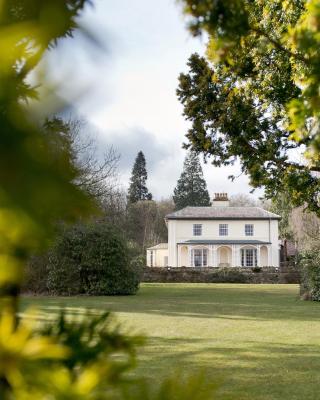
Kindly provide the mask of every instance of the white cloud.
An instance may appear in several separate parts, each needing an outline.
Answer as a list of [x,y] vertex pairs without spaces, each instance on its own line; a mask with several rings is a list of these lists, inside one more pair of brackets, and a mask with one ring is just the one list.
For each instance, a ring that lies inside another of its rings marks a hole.
[[[92,30],[105,45],[108,51],[98,53],[96,49],[92,51],[78,34],[73,40],[66,40],[50,56],[53,77],[58,80],[64,77],[64,97],[75,99],[77,93],[83,92],[74,105],[78,113],[85,116],[91,124],[98,128],[102,143],[114,145],[122,155],[121,172],[123,183],[127,184],[135,157],[139,150],[144,151],[147,161],[149,176],[149,187],[156,198],[167,197],[171,194],[182,169],[183,160],[185,155],[182,145],[188,125],[182,116],[182,108],[176,97],[177,78],[181,71],[185,71],[188,57],[196,51],[204,54],[205,44],[198,39],[192,39],[186,30],[179,6],[172,0],[119,0],[112,2],[96,0],[94,8],[88,7],[81,19],[85,26]],[[227,180],[228,175],[240,173],[239,165],[218,169],[207,163],[204,171],[210,192],[219,191],[249,193],[250,189],[247,177],[242,176],[233,183]],[[61,68],[57,68],[57,55],[61,61]]]

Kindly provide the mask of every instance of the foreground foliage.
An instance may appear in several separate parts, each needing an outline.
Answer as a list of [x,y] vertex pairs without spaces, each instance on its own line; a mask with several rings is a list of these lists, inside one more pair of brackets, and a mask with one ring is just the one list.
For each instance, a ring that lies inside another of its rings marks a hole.
[[[0,361],[2,377],[0,391],[1,399],[26,399],[30,396],[35,399],[44,399],[50,394],[51,399],[96,399],[101,398],[101,388],[106,387],[111,392],[113,388],[110,383],[116,385],[124,371],[131,366],[134,355],[133,347],[136,341],[133,337],[130,341],[123,337],[115,330],[109,328],[109,314],[104,314],[98,317],[89,316],[81,321],[68,322],[63,314],[52,324],[41,331],[32,328],[32,322],[35,315],[29,315],[30,321],[23,320],[16,329],[15,322],[10,313],[3,313],[0,325],[1,332],[0,347]],[[121,353],[125,356],[120,362],[112,359],[112,354]],[[106,399],[111,397],[111,393],[106,393]]]
[[[67,221],[73,220],[81,214],[86,215],[93,211],[92,203],[88,196],[73,184],[79,172],[72,162],[68,138],[60,132],[41,130],[39,121],[34,120],[31,112],[26,110],[24,102],[37,97],[37,91],[31,84],[26,82],[28,75],[37,65],[46,49],[51,46],[60,38],[71,34],[76,25],[75,21],[86,1],[64,1],[12,0],[1,2],[0,19],[1,50],[0,55],[0,124],[1,128],[0,145],[0,213],[1,218],[0,231],[0,294],[7,295],[6,299],[14,309],[21,284],[24,263],[32,252],[47,244],[53,233],[53,224],[58,218]],[[53,15],[57,16],[55,25],[51,23]]]
[[25,316],[30,319],[20,322],[18,329],[11,313],[3,313],[0,322],[0,370],[1,374],[0,391],[0,397],[4,400],[25,400],[29,399],[42,400],[49,398],[53,400],[81,400],[136,399],[140,398],[151,399],[184,399],[188,398],[207,399],[209,392],[197,394],[203,383],[200,376],[183,383],[186,387],[177,385],[177,390],[171,380],[165,381],[158,391],[152,390],[146,382],[135,380],[129,377],[128,372],[135,366],[136,352],[136,347],[142,343],[142,339],[138,337],[127,337],[120,334],[117,328],[112,327],[112,320],[108,312],[97,316],[89,313],[80,318],[70,320],[62,312],[57,320],[37,329],[32,328],[35,322],[36,314]]

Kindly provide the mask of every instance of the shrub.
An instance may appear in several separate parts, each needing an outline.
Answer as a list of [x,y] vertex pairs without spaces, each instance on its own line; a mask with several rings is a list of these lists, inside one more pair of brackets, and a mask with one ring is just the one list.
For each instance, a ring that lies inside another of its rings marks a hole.
[[300,292],[303,299],[308,300],[320,301],[320,251],[317,249],[306,251],[299,255],[299,259],[298,261],[301,275]]
[[88,294],[93,295],[124,295],[135,294],[139,288],[140,278],[140,267],[136,260],[130,261],[127,248],[126,243],[115,227],[102,223],[97,223],[88,225],[78,225],[64,231],[59,237],[55,245],[50,252],[48,267],[48,287],[51,293],[62,295]]
[[233,268],[228,267],[230,268],[221,268],[219,272],[220,275],[221,273],[222,280],[223,278],[225,282],[236,283],[243,283],[247,280],[245,275],[243,272]]
[[47,272],[48,254],[42,254],[40,255],[32,256],[26,265],[25,270],[25,280],[23,283],[22,291],[30,293],[36,293],[43,294],[48,293],[47,280]]
[[85,227],[81,225],[78,225],[62,231],[57,237],[57,239],[54,245],[49,252],[48,257],[48,262],[47,266],[48,274],[47,285],[50,292],[56,295],[72,295],[84,293],[84,289],[82,283],[81,274],[82,254],[84,250],[85,242]]

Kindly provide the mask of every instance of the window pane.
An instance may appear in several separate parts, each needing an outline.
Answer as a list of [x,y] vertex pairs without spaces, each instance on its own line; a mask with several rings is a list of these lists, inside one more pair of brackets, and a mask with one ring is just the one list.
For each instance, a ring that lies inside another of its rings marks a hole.
[[203,249],[203,266],[207,266],[207,255],[208,251],[207,249]]
[[222,236],[227,236],[228,234],[228,224],[219,224],[219,235]]
[[193,250],[192,251],[192,257],[193,263],[191,264],[195,267],[200,267],[207,266],[208,256],[208,250],[206,249],[195,249]]
[[243,249],[241,249],[241,266],[245,266],[245,253]]
[[254,229],[253,224],[246,224],[245,227],[245,235],[248,236],[253,236],[254,232]]
[[254,252],[253,254],[253,249],[246,249],[246,266],[250,266],[249,267],[253,266],[253,258]]
[[201,236],[202,234],[202,224],[194,224],[193,227],[193,235],[196,236]]
[[199,249],[195,249],[194,252],[194,266],[197,267],[202,266],[202,251]]

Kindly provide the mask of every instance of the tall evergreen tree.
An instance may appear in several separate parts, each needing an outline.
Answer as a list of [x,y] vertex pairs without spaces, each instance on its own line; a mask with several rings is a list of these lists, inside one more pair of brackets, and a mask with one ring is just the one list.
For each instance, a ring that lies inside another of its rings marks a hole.
[[135,160],[135,162],[132,170],[132,174],[130,180],[130,184],[128,192],[128,197],[127,195],[128,202],[132,204],[142,200],[152,200],[152,194],[148,190],[146,184],[147,177],[146,162],[145,157],[142,151],[139,151]]
[[183,171],[180,177],[174,190],[174,194],[173,198],[175,205],[176,210],[181,209],[187,206],[211,206],[210,197],[207,188],[206,182],[204,178],[202,168],[198,156],[195,152],[191,151],[187,155],[184,162]]

